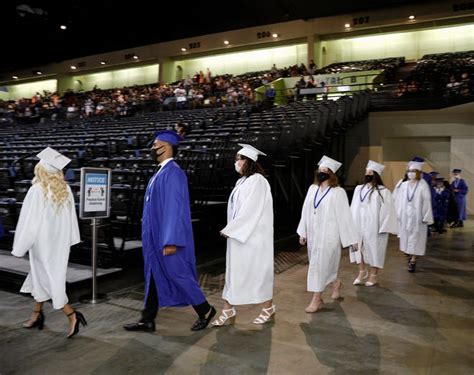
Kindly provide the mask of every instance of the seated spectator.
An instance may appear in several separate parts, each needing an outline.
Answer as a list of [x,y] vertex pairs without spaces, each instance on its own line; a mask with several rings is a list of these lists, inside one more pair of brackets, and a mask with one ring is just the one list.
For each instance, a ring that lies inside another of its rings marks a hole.
[[188,129],[186,125],[184,123],[178,122],[175,126],[175,131],[183,138],[185,138],[188,133]]

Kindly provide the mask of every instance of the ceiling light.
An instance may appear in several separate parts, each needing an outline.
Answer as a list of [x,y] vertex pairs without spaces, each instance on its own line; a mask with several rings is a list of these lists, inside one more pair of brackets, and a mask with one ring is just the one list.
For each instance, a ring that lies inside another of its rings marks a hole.
[[408,17],[410,20],[414,20],[415,19],[415,15],[411,15]]
[[347,22],[344,26],[346,27],[344,28],[350,28],[351,25],[348,23]]
[[230,42],[227,40],[225,40],[224,43],[225,45],[229,45]]
[[133,55],[133,59],[136,60],[138,59],[138,55]]
[[18,76],[14,75],[11,77],[14,79],[18,79]]
[[67,28],[67,26],[65,25],[60,25],[60,29],[62,30],[66,30]]
[[273,38],[277,38],[279,35],[277,33],[273,33],[272,36]]
[[38,75],[42,75],[42,72],[41,71],[37,71],[36,74]]
[[73,70],[76,70],[78,68],[76,66],[72,65],[69,67]]
[[101,61],[100,63],[101,65],[105,65],[107,63],[105,61]]
[[181,49],[182,53],[183,52],[187,51],[187,49],[183,47]]

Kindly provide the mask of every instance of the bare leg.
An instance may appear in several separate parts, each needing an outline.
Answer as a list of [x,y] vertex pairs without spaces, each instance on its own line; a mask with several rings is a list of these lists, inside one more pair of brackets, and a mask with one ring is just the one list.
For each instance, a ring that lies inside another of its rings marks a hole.
[[322,296],[322,292],[315,292],[310,303],[305,309],[306,312],[309,313],[313,313],[321,309],[323,304]]
[[39,314],[42,310],[43,304],[43,302],[36,302],[31,316],[29,320],[25,323],[25,327],[29,327],[33,325],[36,321],[38,318]]
[[74,332],[74,328],[76,324],[77,318],[76,319],[76,314],[72,314],[74,313],[74,310],[70,304],[66,304],[63,308],[63,312],[65,313],[69,320],[69,324],[70,328],[68,335],[72,334]]
[[341,297],[340,293],[340,289],[341,289],[343,285],[341,280],[338,278],[337,280],[333,282],[333,290],[331,298],[334,299],[338,299]]
[[223,309],[226,310],[228,310],[232,308],[234,306],[232,305],[226,300],[225,299]]
[[370,269],[369,282],[375,284],[377,281],[377,277],[379,269],[380,268],[375,267],[371,267]]
[[271,300],[273,299],[269,300],[263,303],[263,308],[267,309],[273,306],[273,300]]

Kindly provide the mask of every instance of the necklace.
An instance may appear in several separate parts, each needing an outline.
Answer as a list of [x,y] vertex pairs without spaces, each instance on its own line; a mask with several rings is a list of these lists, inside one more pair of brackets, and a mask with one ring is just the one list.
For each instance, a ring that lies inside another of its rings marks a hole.
[[411,202],[413,200],[414,196],[419,184],[419,180],[418,182],[417,180],[416,185],[410,198],[409,191],[409,184],[407,187],[407,198],[408,202]]
[[374,187],[371,188],[367,190],[367,192],[363,195],[365,196],[362,196],[362,192],[364,187],[366,186],[364,184],[364,186],[360,191],[360,201],[363,202],[367,196],[374,188]]
[[318,190],[317,190],[315,195],[313,204],[314,208],[314,213],[316,213],[316,209],[318,208],[320,204],[332,188],[333,187],[329,187],[325,193],[324,194],[318,202],[317,200],[318,192],[320,191],[320,187],[318,187]]

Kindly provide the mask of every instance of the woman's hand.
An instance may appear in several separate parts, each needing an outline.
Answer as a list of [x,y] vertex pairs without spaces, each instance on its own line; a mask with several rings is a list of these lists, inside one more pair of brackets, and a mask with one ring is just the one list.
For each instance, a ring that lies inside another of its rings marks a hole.
[[225,238],[230,238],[228,236],[221,232],[220,231],[220,235]]
[[351,247],[353,252],[359,251],[358,250],[358,244],[356,243],[357,244],[352,244]]
[[164,247],[163,251],[163,255],[166,256],[172,255],[176,253],[177,249],[176,246],[172,245],[168,245]]
[[307,239],[304,237],[300,236],[299,241],[299,242],[301,246],[305,246],[307,242]]

